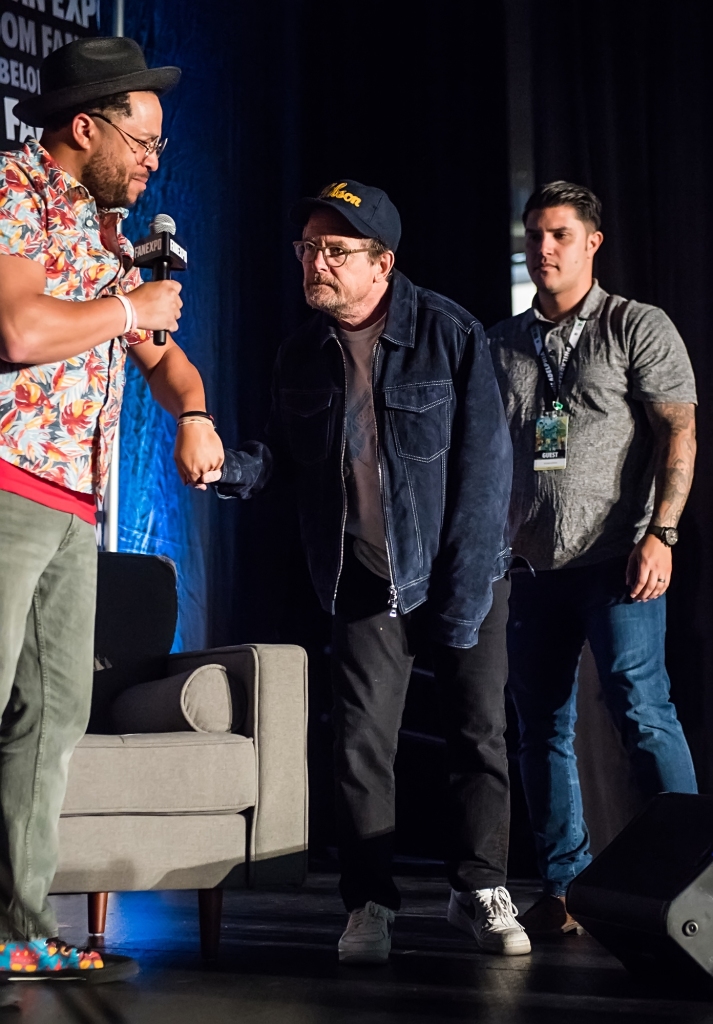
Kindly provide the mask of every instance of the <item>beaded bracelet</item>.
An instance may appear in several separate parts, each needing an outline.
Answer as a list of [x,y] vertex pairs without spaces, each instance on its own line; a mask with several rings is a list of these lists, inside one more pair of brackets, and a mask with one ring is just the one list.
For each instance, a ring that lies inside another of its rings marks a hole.
[[196,423],[200,424],[209,425],[215,429],[212,420],[204,418],[194,417],[181,417],[177,422],[177,427],[185,424]]

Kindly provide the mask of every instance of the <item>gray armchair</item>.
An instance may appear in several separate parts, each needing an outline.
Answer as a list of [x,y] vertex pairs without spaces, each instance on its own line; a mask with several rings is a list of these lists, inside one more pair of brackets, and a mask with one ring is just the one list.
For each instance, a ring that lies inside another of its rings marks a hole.
[[[150,556],[103,554],[100,558],[94,701],[89,730],[70,761],[68,787],[60,824],[60,861],[51,892],[89,894],[89,932],[103,934],[108,892],[157,889],[196,889],[199,893],[202,951],[209,958],[217,952],[223,889],[302,883],[306,874],[307,824],[306,719],[307,711],[307,663],[303,649],[286,645],[248,645],[169,655],[176,619],[175,574],[171,562]],[[207,664],[223,666],[227,672],[233,715],[231,732],[161,731],[117,734],[113,713],[122,694],[138,705],[151,680],[176,676]]]

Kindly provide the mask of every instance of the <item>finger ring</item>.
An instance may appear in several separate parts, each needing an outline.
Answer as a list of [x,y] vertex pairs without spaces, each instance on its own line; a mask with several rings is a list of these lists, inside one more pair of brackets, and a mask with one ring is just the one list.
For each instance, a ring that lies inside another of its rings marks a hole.
[[666,582],[666,579],[662,577],[658,577],[658,582]]

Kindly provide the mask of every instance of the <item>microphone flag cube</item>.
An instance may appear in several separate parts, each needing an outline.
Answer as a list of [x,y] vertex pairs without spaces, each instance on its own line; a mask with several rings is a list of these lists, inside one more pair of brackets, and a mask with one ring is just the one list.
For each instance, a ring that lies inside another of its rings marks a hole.
[[139,267],[152,268],[157,261],[165,262],[172,271],[183,271],[187,269],[187,252],[168,231],[153,233],[134,245],[134,264]]

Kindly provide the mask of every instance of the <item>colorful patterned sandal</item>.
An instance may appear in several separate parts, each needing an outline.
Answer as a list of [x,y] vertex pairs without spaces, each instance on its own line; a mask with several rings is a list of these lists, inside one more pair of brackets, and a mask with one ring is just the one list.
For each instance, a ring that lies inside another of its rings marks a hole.
[[136,975],[139,970],[138,963],[131,958],[103,953],[96,950],[82,949],[67,944],[56,938],[25,941],[0,941],[0,982],[47,980],[77,980],[95,984],[126,979]]

